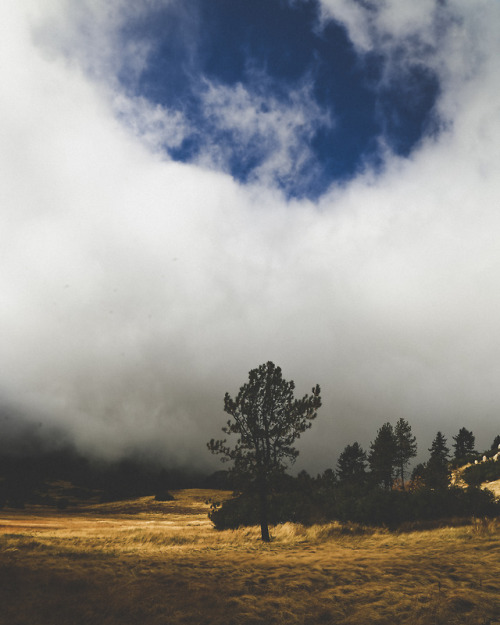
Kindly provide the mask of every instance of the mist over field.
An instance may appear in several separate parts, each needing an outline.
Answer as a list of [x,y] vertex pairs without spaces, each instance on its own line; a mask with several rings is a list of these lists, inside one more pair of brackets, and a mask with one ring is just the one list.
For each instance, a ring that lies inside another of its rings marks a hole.
[[137,451],[176,465],[219,468],[205,447],[225,423],[223,393],[236,394],[251,369],[269,360],[282,367],[284,378],[295,380],[299,397],[320,383],[324,403],[310,432],[301,439],[298,466],[313,472],[333,467],[342,448],[356,439],[366,450],[382,423],[405,418],[413,427],[422,461],[438,429],[450,439],[463,425],[474,432],[478,450],[488,447],[499,431],[500,397],[499,179],[500,147],[500,4],[493,2],[391,0],[383,4],[340,0],[235,3],[214,2],[210,13],[200,0],[140,2],[87,0],[22,0],[1,5],[0,78],[0,429],[3,441],[47,440],[47,446],[73,442],[83,452],[114,459]]

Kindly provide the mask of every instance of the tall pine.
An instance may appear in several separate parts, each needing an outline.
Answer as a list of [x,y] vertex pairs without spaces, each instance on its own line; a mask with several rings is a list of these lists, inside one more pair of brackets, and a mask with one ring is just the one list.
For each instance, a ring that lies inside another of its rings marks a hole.
[[455,450],[454,455],[455,459],[460,460],[466,461],[467,457],[473,454],[475,445],[475,437],[473,433],[464,427],[462,427],[458,432],[457,436],[453,436],[454,443],[453,446]]
[[382,484],[386,490],[390,490],[392,486],[396,465],[397,467],[397,443],[393,428],[390,423],[385,423],[378,431],[375,439],[371,444],[368,460],[373,480],[377,484]]
[[282,475],[287,465],[294,462],[299,452],[293,445],[298,438],[311,427],[321,403],[319,384],[312,388],[312,395],[304,395],[300,400],[294,397],[295,383],[283,378],[281,368],[270,361],[249,372],[249,381],[242,386],[234,399],[226,392],[224,399],[224,411],[231,417],[222,431],[227,435],[236,435],[236,440],[231,447],[226,439],[210,440],[207,445],[212,453],[221,455],[222,461],[233,461],[231,470],[234,477],[239,480],[242,491],[257,492],[259,501],[259,512],[262,540],[268,542],[270,538],[268,526],[268,500],[271,482],[276,477]]
[[411,427],[406,419],[400,418],[396,424],[394,431],[394,433],[396,440],[396,460],[398,476],[401,480],[403,490],[405,486],[404,478],[405,478],[406,469],[411,459],[417,455],[417,450],[416,437],[412,435]]
[[447,489],[449,482],[449,471],[448,466],[449,454],[449,450],[446,439],[439,430],[430,448],[430,457],[425,469],[425,482],[428,487],[434,489]]
[[360,485],[364,483],[366,476],[366,468],[367,460],[366,453],[357,441],[351,445],[347,445],[339,457],[337,464],[337,474],[340,482],[345,484],[356,485]]

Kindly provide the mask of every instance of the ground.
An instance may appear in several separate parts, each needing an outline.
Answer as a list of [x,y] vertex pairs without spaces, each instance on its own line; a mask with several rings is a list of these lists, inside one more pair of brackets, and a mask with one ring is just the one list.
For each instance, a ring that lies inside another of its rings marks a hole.
[[227,497],[229,493],[194,490],[174,492],[174,502],[155,502],[152,498],[83,507],[58,513],[38,508],[17,511],[3,510],[0,515],[0,624],[5,625],[194,625],[293,624],[379,625],[500,624],[500,522],[479,519],[465,525],[398,533],[334,524],[309,527],[287,524],[272,528],[273,542],[264,545],[259,539],[259,527],[220,532],[214,530],[207,516],[211,500]]

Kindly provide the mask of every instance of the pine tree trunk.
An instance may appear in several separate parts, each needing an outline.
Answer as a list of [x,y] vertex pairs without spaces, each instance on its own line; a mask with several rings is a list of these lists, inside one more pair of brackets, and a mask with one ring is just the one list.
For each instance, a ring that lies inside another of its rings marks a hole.
[[267,489],[267,485],[263,479],[259,488],[260,511],[260,515],[261,535],[262,541],[266,542],[270,542],[270,538],[268,526],[268,508]]

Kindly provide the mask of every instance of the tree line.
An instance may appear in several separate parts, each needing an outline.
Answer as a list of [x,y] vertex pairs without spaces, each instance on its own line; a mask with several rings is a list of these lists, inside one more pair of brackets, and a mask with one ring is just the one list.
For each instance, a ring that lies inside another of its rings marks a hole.
[[482,453],[475,450],[475,435],[463,426],[453,438],[453,455],[448,445],[447,440],[440,430],[438,431],[429,449],[430,454],[427,462],[418,464],[412,471],[409,485],[405,480],[409,476],[408,465],[417,454],[417,445],[416,438],[412,433],[411,426],[407,420],[400,418],[394,427],[389,423],[385,423],[378,431],[375,440],[371,443],[369,453],[365,452],[357,442],[346,446],[340,455],[337,464],[337,476],[340,482],[362,483],[368,481],[375,485],[380,485],[388,491],[394,487],[404,489],[408,486],[412,488],[426,486],[430,488],[445,488],[449,486],[451,469],[470,463],[477,462],[484,457],[492,457],[499,448],[500,442],[500,435],[496,436],[491,445],[490,449]]
[[[469,473],[469,489],[451,488],[450,481],[452,467],[478,461],[474,434],[463,426],[453,438],[453,457],[443,432],[438,431],[431,445],[427,462],[418,464],[409,474],[410,461],[417,456],[417,442],[408,421],[401,417],[394,426],[387,422],[380,427],[367,452],[357,442],[347,445],[339,456],[335,470],[329,469],[314,479],[303,471],[295,479],[286,474],[286,470],[299,454],[293,443],[311,426],[321,405],[320,388],[317,384],[310,394],[295,400],[293,381],[285,381],[280,368],[270,361],[249,372],[249,381],[243,385],[234,399],[226,392],[224,410],[231,417],[222,431],[228,436],[236,435],[236,442],[232,446],[224,439],[210,441],[207,446],[212,453],[221,455],[223,461],[233,463],[228,473],[237,496],[221,505],[214,504],[210,517],[219,529],[260,523],[262,540],[270,540],[268,526],[269,522],[299,521],[307,523],[331,519],[390,524],[419,520],[432,520],[443,516],[500,515],[500,506],[489,492],[477,489],[478,475],[486,464],[478,462]],[[500,444],[500,436],[496,436],[487,455],[492,456]],[[488,470],[500,479],[500,461]]]

